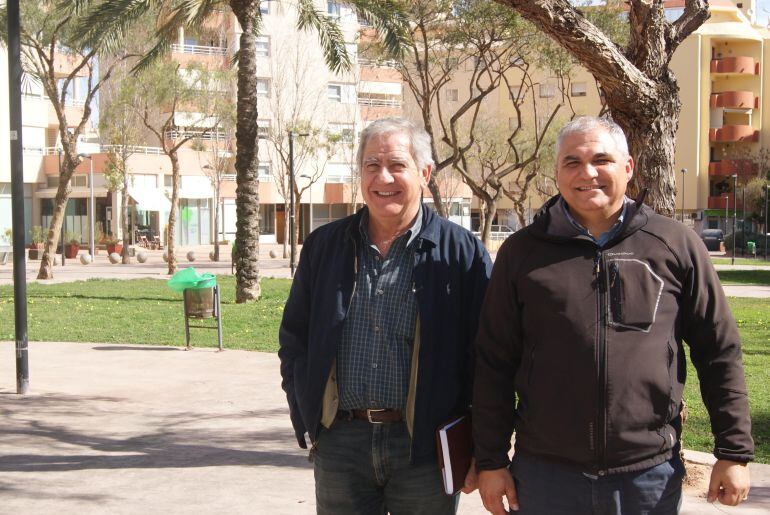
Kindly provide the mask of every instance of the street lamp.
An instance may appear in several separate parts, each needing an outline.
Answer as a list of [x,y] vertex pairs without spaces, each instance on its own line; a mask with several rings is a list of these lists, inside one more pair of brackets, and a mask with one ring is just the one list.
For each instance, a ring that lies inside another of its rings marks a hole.
[[308,179],[309,183],[308,188],[309,193],[310,215],[310,227],[309,232],[312,232],[314,228],[314,222],[312,196],[312,189],[313,179],[310,175],[303,174],[298,177]]
[[737,174],[732,174],[733,182],[734,207],[733,226],[733,245],[731,263],[733,266],[735,263],[736,243],[737,217]]
[[681,187],[682,195],[682,223],[686,222],[685,221],[685,175],[687,171],[686,167],[681,169],[682,177]]
[[77,155],[84,159],[88,159],[90,164],[89,171],[89,187],[90,191],[89,214],[90,233],[89,236],[89,249],[92,262],[95,258],[95,236],[94,232],[95,210],[93,176],[93,156],[91,155],[81,153]]
[[290,273],[292,278],[294,276],[296,259],[296,243],[294,239],[295,216],[294,201],[294,136],[303,137],[309,136],[309,133],[295,133],[291,130],[288,131],[289,141],[289,184],[290,206],[289,220],[290,224],[290,232],[289,236],[290,240]]

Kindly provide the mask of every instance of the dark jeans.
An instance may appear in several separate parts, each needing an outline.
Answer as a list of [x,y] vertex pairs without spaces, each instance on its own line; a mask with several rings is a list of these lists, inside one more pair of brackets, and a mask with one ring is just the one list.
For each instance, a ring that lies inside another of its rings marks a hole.
[[547,460],[525,455],[514,455],[511,465],[511,472],[516,485],[520,509],[517,513],[521,515],[584,515],[673,515],[678,513],[681,503],[681,491],[685,468],[676,452],[674,458],[656,466],[640,471],[600,476],[593,476]]
[[445,495],[439,470],[436,462],[414,466],[409,463],[411,442],[405,423],[374,424],[361,420],[337,420],[331,429],[322,429],[314,454],[317,513],[321,515],[381,515],[387,513],[394,515],[452,515],[456,513],[457,496]]

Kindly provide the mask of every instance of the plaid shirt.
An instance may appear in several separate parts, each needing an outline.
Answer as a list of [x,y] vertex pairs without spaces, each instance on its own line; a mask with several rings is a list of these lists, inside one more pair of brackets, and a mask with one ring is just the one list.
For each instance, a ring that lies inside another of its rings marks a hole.
[[560,207],[571,224],[581,232],[581,233],[590,237],[594,240],[599,248],[603,248],[607,243],[619,233],[623,222],[627,212],[627,208],[630,201],[629,197],[624,197],[624,201],[622,210],[617,221],[609,230],[602,234],[597,238],[593,235],[570,214],[568,206],[563,197],[559,199]]
[[356,280],[356,287],[342,331],[337,360],[337,376],[340,398],[339,408],[345,410],[375,408],[405,409],[410,374],[412,347],[416,325],[417,303],[413,290],[412,271],[414,264],[414,250],[422,222],[422,206],[413,224],[408,231],[393,242],[386,257],[382,257],[368,235],[368,213],[362,217],[360,228],[363,244],[359,254],[360,266]]

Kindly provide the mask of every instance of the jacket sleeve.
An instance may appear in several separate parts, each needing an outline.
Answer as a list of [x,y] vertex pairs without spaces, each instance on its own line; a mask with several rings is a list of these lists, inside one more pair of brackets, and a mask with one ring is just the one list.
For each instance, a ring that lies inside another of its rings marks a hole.
[[294,389],[295,381],[295,363],[305,363],[307,358],[311,291],[311,241],[306,241],[300,254],[300,261],[293,280],[289,296],[285,305],[279,332],[279,348],[280,370],[282,378],[282,387],[286,394],[289,407],[291,420],[299,446],[304,449],[307,445],[305,438],[306,428],[302,419]]
[[742,362],[742,354],[739,333],[716,272],[704,247],[693,231],[687,231],[688,260],[683,288],[683,337],[691,349],[691,358],[698,374],[703,402],[709,414],[712,432],[715,437],[714,455],[718,458],[742,462],[751,461],[754,457],[754,445],[751,432],[748,398]]
[[478,470],[491,470],[506,467],[509,463],[508,453],[514,425],[515,403],[515,390],[514,381],[521,359],[520,317],[511,262],[513,252],[513,239],[509,238],[499,250],[481,310],[478,332],[475,343],[476,359],[473,401],[473,429],[474,451]]
[[465,277],[465,283],[463,289],[463,311],[466,318],[464,340],[466,344],[466,359],[465,376],[463,380],[465,388],[462,402],[462,406],[466,411],[472,402],[473,390],[473,382],[475,363],[475,353],[474,340],[477,333],[480,312],[489,281],[492,269],[492,263],[488,253],[479,239],[471,235],[474,250],[471,265]]

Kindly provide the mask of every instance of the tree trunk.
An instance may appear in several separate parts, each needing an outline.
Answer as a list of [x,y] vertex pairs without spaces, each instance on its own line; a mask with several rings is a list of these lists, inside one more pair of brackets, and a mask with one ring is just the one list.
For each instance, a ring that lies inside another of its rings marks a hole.
[[484,226],[480,227],[481,231],[481,237],[483,245],[489,250],[489,240],[492,226],[497,209],[497,199],[491,197],[488,199],[482,199],[484,215]]
[[167,229],[168,234],[167,238],[168,274],[172,275],[176,272],[177,260],[175,254],[176,213],[178,209],[179,200],[180,175],[178,157],[175,150],[168,154],[172,165],[172,191],[171,206],[169,214]]
[[[53,279],[53,258],[59,241],[67,203],[70,192],[69,186],[71,177],[78,163],[67,158],[68,155],[76,155],[76,152],[66,152],[65,148],[65,152],[62,156],[60,180],[55,199],[53,214],[46,240],[37,279]],[[62,146],[70,145],[71,143],[63,141]]]
[[123,187],[121,194],[122,209],[121,224],[121,228],[123,239],[122,254],[122,264],[130,264],[129,245],[130,245],[129,222],[129,215],[130,213],[128,205],[128,173],[125,164],[123,167],[124,174]]
[[241,26],[239,60],[237,74],[236,167],[236,211],[237,215],[236,228],[236,302],[241,303],[259,299],[261,292],[259,280],[259,184],[257,179],[258,149],[257,126],[256,65],[254,22],[259,6],[259,0],[230,0],[230,5]]

